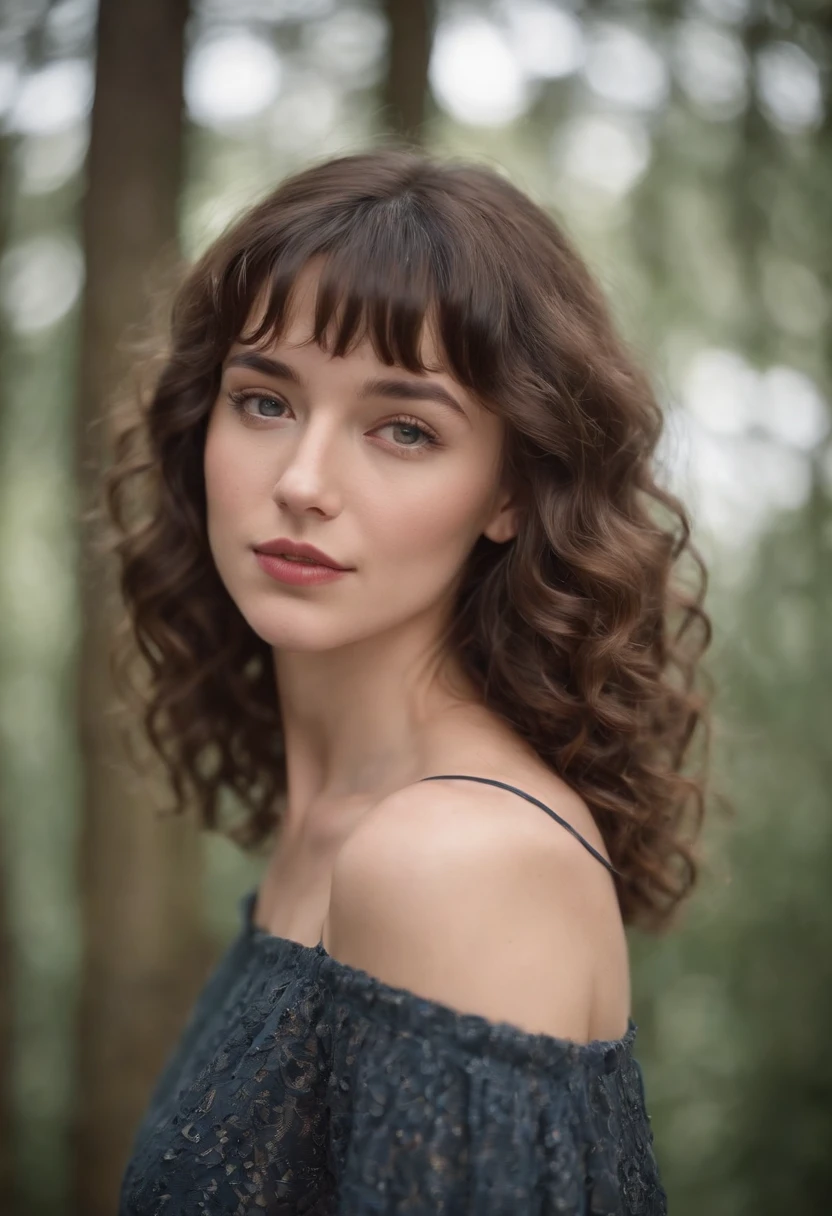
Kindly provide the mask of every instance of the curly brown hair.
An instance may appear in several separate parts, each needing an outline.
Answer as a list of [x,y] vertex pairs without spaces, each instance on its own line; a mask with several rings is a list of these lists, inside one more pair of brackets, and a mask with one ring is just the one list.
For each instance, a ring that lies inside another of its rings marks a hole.
[[[613,862],[624,923],[664,928],[698,876],[695,842],[703,819],[709,731],[706,698],[696,671],[712,632],[703,604],[707,577],[682,503],[657,483],[652,465],[664,419],[649,382],[617,333],[601,290],[553,218],[500,175],[482,166],[437,161],[409,150],[385,149],[328,161],[294,175],[237,220],[188,271],[173,300],[167,349],[150,389],[116,427],[102,495],[127,614],[112,654],[119,690],[141,698],[143,732],[164,763],[180,811],[194,798],[202,825],[225,831],[246,849],[261,845],[278,825],[285,802],[285,759],[271,648],[251,630],[220,580],[208,547],[203,459],[206,428],[227,351],[243,333],[255,301],[267,300],[262,321],[246,342],[280,335],[292,286],[313,257],[324,266],[317,295],[315,341],[336,356],[368,336],[380,360],[418,372],[424,319],[433,317],[447,371],[507,422],[503,473],[522,495],[522,523],[512,543],[499,545],[481,536],[468,557],[446,643],[458,655],[483,698],[587,802]],[[221,795],[230,793],[243,818],[230,827],[218,817]],[[694,737],[703,741],[696,773],[686,772]],[[139,685],[129,674],[135,658],[144,672]]]

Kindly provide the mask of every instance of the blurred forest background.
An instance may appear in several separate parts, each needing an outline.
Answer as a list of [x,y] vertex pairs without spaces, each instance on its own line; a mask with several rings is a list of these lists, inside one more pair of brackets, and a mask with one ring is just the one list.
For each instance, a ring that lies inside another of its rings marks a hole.
[[364,147],[391,132],[498,165],[564,222],[609,292],[622,329],[650,367],[667,412],[664,479],[687,498],[709,563],[716,641],[709,663],[719,687],[715,772],[736,813],[711,815],[702,883],[678,932],[658,939],[633,934],[634,1011],[659,1157],[674,1216],[828,1216],[832,1191],[832,745],[832,330],[831,0],[391,0],[34,0],[2,0],[0,7],[0,1004],[0,1212],[30,1216],[108,1216],[147,1092],[209,968],[238,926],[240,896],[257,883],[263,861],[152,810],[168,798],[152,772],[140,783],[116,754],[104,655],[107,578],[79,521],[92,493],[112,386],[124,372],[123,337],[148,314],[148,294],[181,255],[190,259],[242,208],[307,160]]

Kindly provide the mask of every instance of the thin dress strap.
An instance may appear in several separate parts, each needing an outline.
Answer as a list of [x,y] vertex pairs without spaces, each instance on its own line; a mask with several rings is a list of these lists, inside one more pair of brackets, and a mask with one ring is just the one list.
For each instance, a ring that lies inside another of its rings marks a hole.
[[604,856],[597,851],[588,841],[583,838],[573,826],[536,798],[516,787],[498,780],[481,777],[455,774],[428,776],[419,780],[462,779],[491,784],[515,793],[542,809],[569,832],[598,860],[612,873],[620,876],[618,872]]

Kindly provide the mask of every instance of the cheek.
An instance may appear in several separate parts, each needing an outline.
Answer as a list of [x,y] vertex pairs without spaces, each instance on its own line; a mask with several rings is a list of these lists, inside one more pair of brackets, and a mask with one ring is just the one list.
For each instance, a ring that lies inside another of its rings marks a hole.
[[469,470],[458,470],[456,475],[447,467],[440,482],[398,493],[381,502],[367,503],[364,517],[374,538],[372,548],[400,570],[410,570],[420,574],[425,567],[433,578],[443,581],[457,569],[481,532],[488,488]]
[[207,511],[209,527],[221,527],[224,520],[231,520],[236,512],[249,501],[254,491],[254,480],[250,463],[245,461],[242,453],[238,452],[232,439],[221,425],[211,425],[207,431],[203,462]]

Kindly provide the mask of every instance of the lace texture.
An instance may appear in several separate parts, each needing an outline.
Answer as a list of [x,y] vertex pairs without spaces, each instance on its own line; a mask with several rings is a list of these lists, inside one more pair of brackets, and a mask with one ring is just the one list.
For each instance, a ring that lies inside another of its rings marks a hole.
[[667,1206],[656,1163],[640,1068],[632,1053],[636,1029],[632,1020],[623,1039],[580,1045],[464,1013],[389,985],[328,955],[322,944],[312,947],[267,933],[251,923],[255,891],[243,899],[243,928],[206,985],[157,1083],[123,1178],[119,1216],[289,1216],[533,1216],[666,1216]]

